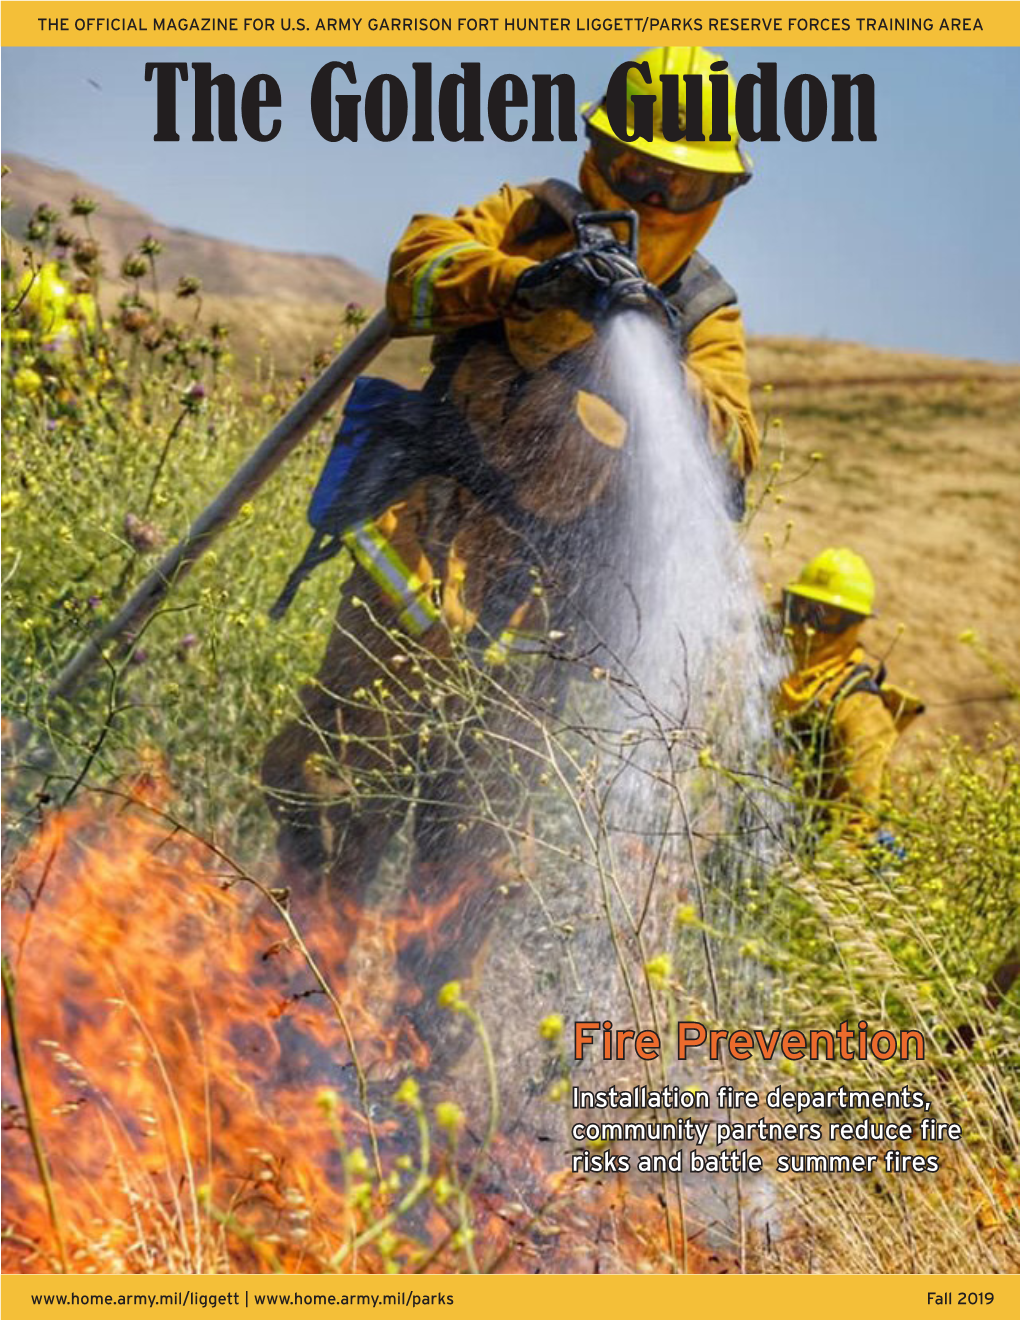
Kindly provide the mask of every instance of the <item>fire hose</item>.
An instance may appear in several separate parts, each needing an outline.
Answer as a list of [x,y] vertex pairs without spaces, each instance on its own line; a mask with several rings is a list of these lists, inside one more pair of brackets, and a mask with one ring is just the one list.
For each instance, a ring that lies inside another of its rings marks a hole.
[[277,469],[350,384],[373,361],[391,338],[391,322],[385,310],[378,312],[285,415],[192,524],[183,538],[159,561],[117,614],[92,636],[62,670],[48,691],[50,699],[70,696],[86,673],[99,661],[107,645],[135,634],[151,616],[171,589],[184,578],[242,507]]

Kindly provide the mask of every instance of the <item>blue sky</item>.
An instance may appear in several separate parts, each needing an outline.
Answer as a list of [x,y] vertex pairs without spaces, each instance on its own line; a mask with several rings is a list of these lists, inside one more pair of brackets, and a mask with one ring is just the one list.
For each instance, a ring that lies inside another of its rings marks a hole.
[[[636,53],[628,48],[249,49],[171,50],[66,48],[4,50],[2,73],[3,146],[78,172],[173,225],[270,248],[341,255],[381,277],[391,248],[413,211],[449,212],[509,181],[557,175],[574,179],[582,143],[412,143],[409,130],[395,142],[328,143],[316,134],[307,106],[314,73],[328,59],[354,59],[361,91],[376,73],[393,71],[410,87],[414,59],[432,59],[436,83],[464,59],[480,59],[483,91],[499,73],[571,72],[581,100],[600,90],[617,62]],[[1016,49],[740,48],[727,51],[734,74],[754,70],[757,60],[777,60],[780,89],[797,73],[871,73],[877,85],[877,143],[783,142],[754,147],[756,178],[728,202],[703,248],[738,288],[751,333],[810,335],[998,360],[1020,359],[1020,270],[1015,239],[1020,208],[1020,164],[1016,133],[1020,56]],[[257,144],[240,133],[237,143],[192,143],[191,100],[180,88],[179,144],[155,144],[155,88],[143,80],[145,59],[207,60],[241,85],[256,73],[271,73],[281,85],[283,131],[273,143]]]

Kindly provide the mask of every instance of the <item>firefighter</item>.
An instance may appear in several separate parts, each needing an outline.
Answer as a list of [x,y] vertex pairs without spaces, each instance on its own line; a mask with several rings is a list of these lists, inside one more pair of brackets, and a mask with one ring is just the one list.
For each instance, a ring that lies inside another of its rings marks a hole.
[[38,268],[25,272],[19,284],[18,315],[21,321],[34,330],[40,342],[48,349],[65,352],[81,345],[96,328],[97,310],[87,277],[79,276],[75,278],[64,275],[56,262],[47,261]]
[[899,855],[903,851],[882,821],[887,762],[899,735],[925,709],[918,699],[886,682],[885,665],[868,659],[860,640],[863,626],[874,613],[875,584],[865,559],[848,548],[827,548],[807,563],[783,593],[783,615],[794,666],[780,687],[779,708],[798,754],[798,769],[804,798],[812,818],[854,836],[872,839]]
[[[577,204],[585,210],[635,211],[639,222],[637,251],[627,250],[625,223],[613,226],[619,242],[593,255],[576,251],[572,229],[535,189],[509,185],[453,216],[415,215],[391,257],[386,299],[396,336],[433,335],[433,369],[422,393],[458,433],[458,451],[475,455],[472,473],[419,479],[380,515],[347,529],[344,539],[354,561],[318,678],[302,691],[304,715],[275,737],[264,758],[263,779],[280,826],[280,855],[292,875],[324,874],[348,916],[352,937],[364,896],[399,820],[393,806],[418,786],[415,820],[417,863],[410,883],[417,912],[444,912],[440,932],[421,919],[401,953],[402,976],[427,998],[439,982],[466,975],[491,916],[493,897],[522,866],[514,852],[527,830],[515,827],[528,793],[511,773],[478,780],[478,752],[451,754],[449,738],[421,748],[422,721],[433,721],[428,682],[463,642],[491,665],[517,663],[520,656],[549,656],[551,639],[567,625],[564,603],[586,575],[586,541],[576,530],[594,523],[611,487],[615,456],[626,441],[626,421],[600,386],[596,321],[606,287],[651,288],[673,308],[689,390],[700,405],[713,442],[730,466],[734,508],[739,514],[743,483],[758,457],[759,437],[751,409],[743,327],[734,291],[697,251],[729,193],[749,180],[752,168],[736,137],[734,83],[729,82],[727,133],[699,143],[667,140],[658,116],[653,140],[631,144],[616,137],[601,100],[582,108],[589,142],[580,170]],[[653,89],[660,74],[678,74],[682,103],[689,73],[703,74],[705,124],[711,123],[710,52],[695,46],[645,52]],[[559,696],[556,666],[542,661],[531,669],[529,696],[539,709],[555,706]],[[486,822],[466,821],[464,797],[487,800]],[[332,775],[317,781],[309,768],[317,753],[327,753]],[[395,672],[389,662],[402,635],[412,656]],[[649,84],[632,73],[627,97],[649,94]],[[375,697],[380,689],[404,695],[387,711]],[[545,545],[540,572],[535,563],[535,542]]]

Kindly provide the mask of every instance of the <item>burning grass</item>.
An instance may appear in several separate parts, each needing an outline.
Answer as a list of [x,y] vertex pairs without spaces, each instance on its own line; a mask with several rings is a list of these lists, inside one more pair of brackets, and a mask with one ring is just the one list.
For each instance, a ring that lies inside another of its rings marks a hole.
[[[425,1093],[413,1079],[377,1081],[380,1044],[394,1044],[398,1033],[333,965],[338,960],[334,912],[321,911],[306,942],[281,897],[166,820],[163,791],[151,783],[55,814],[7,873],[7,945],[18,1043],[17,1067],[8,1029],[4,1062],[4,1260],[6,1269],[111,1272],[574,1270],[670,1267],[671,1261],[662,1206],[624,1185],[596,1187],[563,1172],[556,1148],[487,1130],[433,1083]],[[723,1268],[719,1258],[690,1244],[685,1254],[690,1267]],[[470,1014],[483,1041],[486,1028],[467,1003],[451,1005]],[[486,1098],[492,1120],[499,1100],[495,1091]]]
[[[408,1050],[385,953],[401,936],[378,925],[366,937],[377,965],[373,984],[347,974],[347,945],[332,907],[305,906],[300,927],[282,895],[172,820],[167,789],[155,777],[54,812],[7,870],[5,939],[20,1057],[16,1060],[6,1016],[4,1062],[4,1268],[85,1272],[564,1271],[700,1269],[939,1271],[953,1258],[973,1273],[1015,1268],[1020,1255],[1016,1008],[986,1002],[987,970],[1008,939],[1010,814],[1017,802],[1016,771],[1008,755],[997,773],[974,769],[939,785],[938,808],[916,853],[928,876],[928,902],[918,906],[919,875],[871,872],[855,858],[822,857],[811,872],[789,864],[753,958],[773,984],[775,1018],[807,1028],[850,1014],[926,1030],[927,1065],[844,1065],[838,1081],[867,1089],[924,1086],[938,1116],[962,1123],[965,1142],[938,1148],[942,1167],[937,1177],[787,1177],[746,1189],[747,1232],[742,1262],[737,1240],[681,1216],[683,1207],[633,1178],[575,1178],[567,1172],[566,1086],[554,1084],[536,1112],[499,1113],[514,1080],[503,1069],[429,1073],[427,1058]],[[665,999],[682,1004],[687,990],[675,970],[695,932],[685,908],[675,956],[650,970]],[[445,1003],[473,1018],[476,1060],[489,1056],[484,1019],[453,990]],[[1001,824],[983,857],[968,832],[993,803]],[[552,1015],[529,1029],[552,1062],[562,1024]],[[962,866],[983,879],[974,892],[944,884]],[[779,1078],[786,1087],[830,1084],[807,1070]],[[687,1212],[698,1215],[699,1190],[686,1187]],[[787,1153],[818,1154],[819,1146],[786,1146]]]

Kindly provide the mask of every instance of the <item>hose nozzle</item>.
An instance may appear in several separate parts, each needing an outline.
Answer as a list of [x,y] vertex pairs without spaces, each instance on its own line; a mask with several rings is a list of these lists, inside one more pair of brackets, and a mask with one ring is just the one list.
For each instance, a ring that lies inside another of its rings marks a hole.
[[[592,255],[622,252],[628,257],[632,270],[607,284],[601,294],[598,320],[603,320],[615,311],[634,310],[656,315],[670,333],[679,337],[680,319],[678,311],[656,286],[642,276],[638,264],[639,217],[633,210],[583,212],[573,215],[572,222],[578,252]],[[625,242],[618,241],[609,225],[622,222],[627,225],[628,233]]]
[[670,333],[679,337],[680,329],[680,313],[658,287],[644,279],[628,278],[617,281],[607,292],[605,316],[617,311],[632,310],[651,315],[659,319]]

